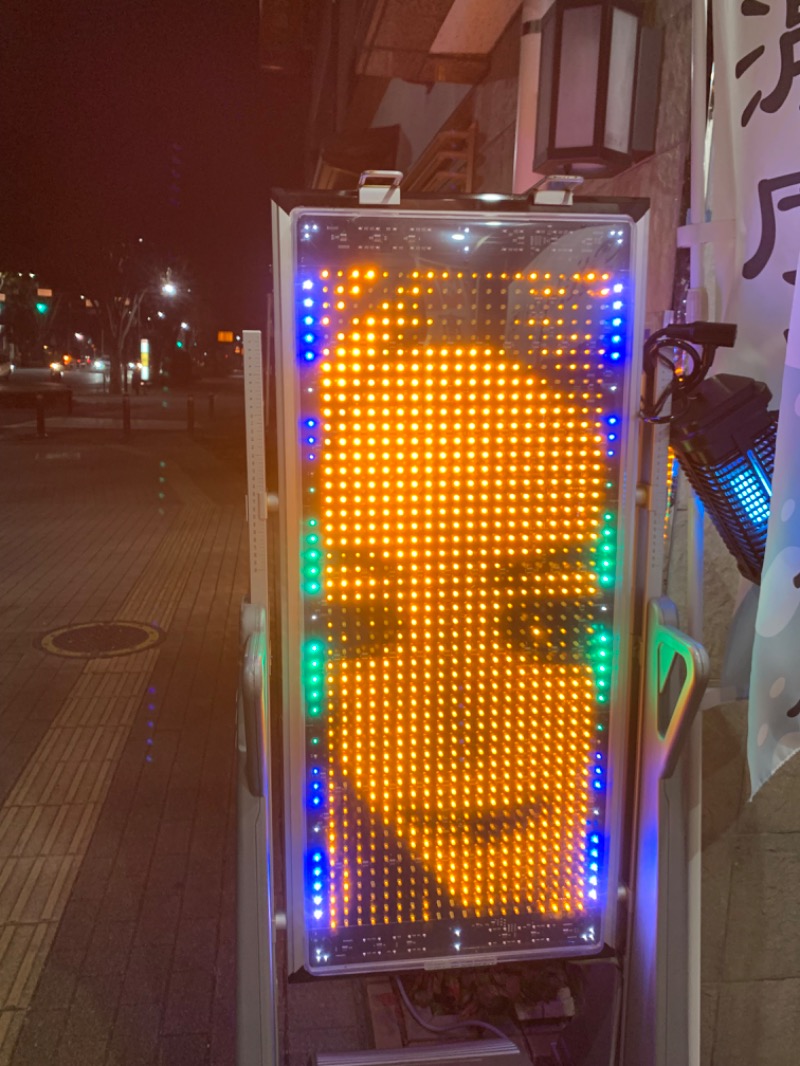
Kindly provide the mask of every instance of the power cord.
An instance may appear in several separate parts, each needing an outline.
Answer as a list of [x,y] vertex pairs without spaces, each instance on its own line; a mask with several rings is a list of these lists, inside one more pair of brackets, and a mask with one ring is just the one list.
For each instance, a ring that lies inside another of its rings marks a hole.
[[413,1019],[423,1028],[431,1032],[438,1033],[473,1027],[481,1028],[490,1032],[504,1040],[508,1040],[508,1035],[492,1024],[481,1020],[470,1020],[446,1025],[438,1026],[425,1021],[413,1005],[399,977],[394,977],[394,984],[406,1008]]
[[[732,347],[735,342],[737,327],[733,324],[699,321],[691,323],[673,324],[650,335],[644,346],[643,367],[646,377],[646,387],[640,413],[643,420],[655,424],[669,423],[684,410],[690,396],[705,378],[711,368],[718,347]],[[657,366],[666,367],[672,374],[671,380],[658,397],[653,397]],[[688,366],[679,366],[678,351],[688,357]],[[669,400],[673,400],[671,413],[667,416],[662,413]]]

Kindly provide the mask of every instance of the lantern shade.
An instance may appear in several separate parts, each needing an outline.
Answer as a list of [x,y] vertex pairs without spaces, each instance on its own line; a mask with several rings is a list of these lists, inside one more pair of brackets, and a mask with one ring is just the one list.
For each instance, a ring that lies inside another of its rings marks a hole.
[[657,95],[656,79],[660,56],[660,34],[654,30],[642,31],[638,5],[624,0],[556,0],[542,20],[538,121],[533,168],[541,173],[573,173],[598,177],[618,172],[653,150]]

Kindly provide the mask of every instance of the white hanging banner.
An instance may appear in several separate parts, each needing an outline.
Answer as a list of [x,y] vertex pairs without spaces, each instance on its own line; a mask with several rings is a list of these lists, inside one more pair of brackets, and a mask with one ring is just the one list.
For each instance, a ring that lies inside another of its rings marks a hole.
[[800,747],[800,524],[800,300],[795,296],[800,242],[800,0],[718,0],[714,4],[715,97],[709,195],[715,227],[714,258],[719,300],[718,318],[738,324],[737,348],[718,357],[716,368],[766,381],[780,410],[772,499],[750,677],[748,754],[752,794]]
[[711,154],[709,197],[713,222],[731,224],[714,242],[714,261],[720,303],[718,319],[738,324],[736,349],[718,356],[716,370],[751,376],[768,384],[776,403],[779,399],[800,238],[800,0],[717,0],[713,5],[715,75],[713,136]]
[[748,730],[748,757],[752,795],[800,746],[800,552],[800,288],[795,288],[785,364],[773,480],[773,492],[757,616],[751,675]]

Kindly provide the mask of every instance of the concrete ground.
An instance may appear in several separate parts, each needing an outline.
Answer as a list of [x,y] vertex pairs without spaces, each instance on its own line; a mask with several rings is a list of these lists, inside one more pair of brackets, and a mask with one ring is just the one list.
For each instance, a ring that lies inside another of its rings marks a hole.
[[[197,390],[194,436],[187,432],[186,395],[168,391],[132,398],[132,434],[123,437],[120,400],[101,396],[78,396],[73,416],[47,411],[46,438],[38,437],[33,410],[0,409],[0,1012],[0,1065],[148,1064],[233,1066],[235,1024],[235,841],[234,724],[240,603],[247,590],[248,564],[244,517],[245,451],[241,379],[216,383],[213,419],[206,391]],[[161,640],[129,654],[104,656],[103,634],[83,630],[65,643],[83,657],[67,657],[42,648],[41,637],[55,629],[94,622],[143,623]]]

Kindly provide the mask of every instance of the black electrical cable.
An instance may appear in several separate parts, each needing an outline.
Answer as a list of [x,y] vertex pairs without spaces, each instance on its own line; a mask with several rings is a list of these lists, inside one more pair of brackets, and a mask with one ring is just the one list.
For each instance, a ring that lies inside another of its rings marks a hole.
[[[644,346],[643,368],[646,375],[647,385],[640,413],[643,420],[657,424],[669,423],[683,409],[691,394],[705,378],[712,366],[717,347],[732,347],[736,337],[736,328],[733,324],[698,321],[693,323],[673,324],[658,331],[649,337]],[[673,374],[670,383],[656,399],[650,399],[654,388],[656,372],[659,366],[665,367]],[[682,352],[689,360],[688,367],[678,365],[677,352]],[[670,415],[661,414],[671,398],[672,410]]]

